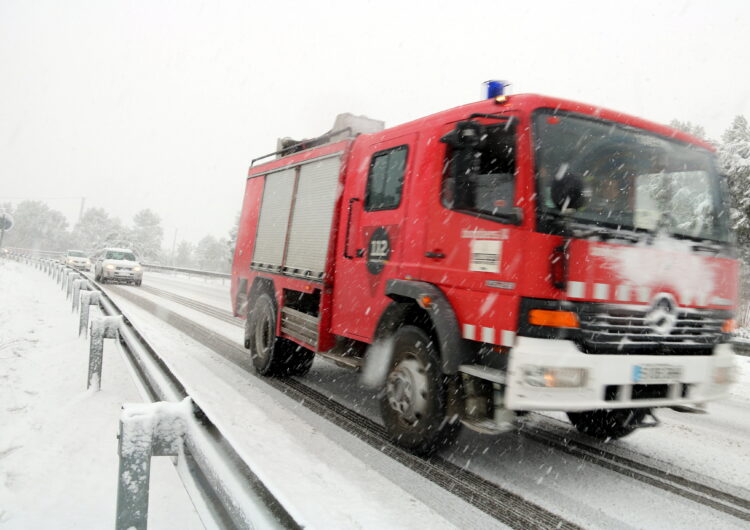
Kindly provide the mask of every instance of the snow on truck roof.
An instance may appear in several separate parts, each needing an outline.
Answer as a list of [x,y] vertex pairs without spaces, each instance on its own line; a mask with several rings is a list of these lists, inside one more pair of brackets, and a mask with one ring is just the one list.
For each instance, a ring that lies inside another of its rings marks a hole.
[[[414,131],[438,123],[442,124],[466,119],[473,113],[495,114],[520,110],[529,112],[539,108],[550,108],[561,111],[575,112],[641,129],[672,139],[684,142],[715,152],[715,147],[706,141],[674,128],[621,112],[590,104],[548,96],[535,94],[507,95],[501,104],[493,98],[470,103],[449,109],[376,132],[361,134],[373,137],[381,135],[385,138]],[[346,140],[316,146],[281,157],[250,168],[247,176],[256,176],[277,168],[289,165],[291,160],[295,163],[342,150],[357,138],[347,138]],[[333,145],[337,145],[336,149],[326,149]]]

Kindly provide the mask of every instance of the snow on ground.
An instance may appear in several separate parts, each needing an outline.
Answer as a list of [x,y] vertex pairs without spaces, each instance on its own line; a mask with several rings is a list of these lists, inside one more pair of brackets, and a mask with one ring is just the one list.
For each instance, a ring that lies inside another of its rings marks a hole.
[[167,273],[148,270],[143,275],[143,285],[149,286],[185,296],[227,311],[231,311],[230,288],[230,279],[215,278],[177,273]]
[[[60,528],[67,529],[110,528],[114,526],[118,470],[117,443],[118,424],[122,403],[142,401],[114,342],[106,341],[101,392],[86,391],[88,341],[77,338],[77,314],[71,313],[71,303],[51,277],[27,265],[0,259],[0,438],[0,527],[11,529]],[[168,458],[152,459],[149,528],[203,528]]]

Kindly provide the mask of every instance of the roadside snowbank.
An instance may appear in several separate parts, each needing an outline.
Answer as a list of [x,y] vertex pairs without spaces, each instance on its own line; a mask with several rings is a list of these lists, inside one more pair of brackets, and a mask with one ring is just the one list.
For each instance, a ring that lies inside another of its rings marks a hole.
[[[102,388],[100,392],[86,391],[88,341],[77,338],[77,315],[71,313],[71,305],[53,279],[27,265],[0,260],[0,457],[0,525],[4,528],[108,528],[114,525],[117,484],[117,433],[121,407],[124,402],[142,402],[118,350],[112,341],[105,341]],[[203,528],[169,460],[155,457],[152,464],[149,524],[151,528]]]

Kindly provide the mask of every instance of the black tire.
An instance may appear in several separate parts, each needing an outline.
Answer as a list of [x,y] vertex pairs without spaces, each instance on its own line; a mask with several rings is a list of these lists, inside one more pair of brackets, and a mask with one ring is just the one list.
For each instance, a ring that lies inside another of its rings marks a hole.
[[140,287],[142,284],[142,280],[137,280],[133,282],[134,286],[136,286]]
[[638,408],[640,409],[603,409],[588,411],[567,413],[568,418],[578,431],[600,440],[619,439],[633,432],[637,429],[636,425],[642,421],[648,412],[648,409]]
[[449,377],[444,375],[440,369],[441,365],[437,349],[428,334],[419,327],[409,325],[399,328],[393,336],[393,359],[381,401],[381,412],[386,429],[393,442],[416,454],[425,456],[455,441],[460,429],[460,423],[457,417],[450,421],[447,415]]
[[247,316],[245,345],[249,349],[254,367],[259,374],[266,376],[300,376],[306,374],[311,368],[314,358],[314,352],[300,346],[288,339],[276,336],[276,330],[277,312],[275,300],[267,293],[261,293]]

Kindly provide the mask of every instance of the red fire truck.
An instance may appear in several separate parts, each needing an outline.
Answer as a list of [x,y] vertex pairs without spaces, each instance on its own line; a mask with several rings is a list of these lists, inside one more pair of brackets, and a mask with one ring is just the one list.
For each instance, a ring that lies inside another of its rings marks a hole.
[[381,376],[381,408],[385,427],[396,442],[413,451],[426,454],[454,438],[461,425],[486,433],[502,432],[518,413],[543,410],[564,411],[578,430],[601,439],[621,437],[640,427],[658,423],[652,412],[657,406],[694,411],[692,406],[725,396],[734,375],[734,357],[729,343],[738,296],[738,266],[729,225],[726,182],[719,174],[712,146],[683,132],[600,107],[540,95],[498,95],[384,130],[375,123],[348,116],[353,125],[304,142],[281,141],[278,152],[254,161],[249,171],[233,265],[231,294],[235,316],[246,318],[245,345],[259,374],[281,376],[306,374],[316,354]]

